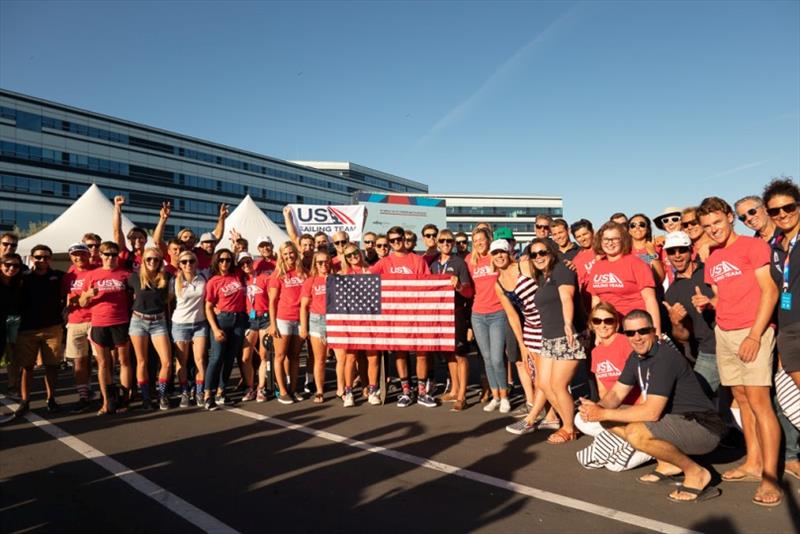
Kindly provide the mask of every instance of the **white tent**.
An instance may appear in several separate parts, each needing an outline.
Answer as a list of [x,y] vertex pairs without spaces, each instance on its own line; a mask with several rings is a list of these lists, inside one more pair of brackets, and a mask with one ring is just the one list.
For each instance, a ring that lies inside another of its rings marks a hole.
[[269,236],[272,240],[276,250],[281,243],[289,240],[289,236],[264,214],[248,194],[230,214],[226,220],[226,234],[221,241],[220,246],[226,248],[233,248],[230,238],[230,230],[235,230],[244,238],[248,240],[250,253],[258,254],[256,241],[262,236]]
[[[103,240],[113,240],[112,221],[114,207],[111,201],[104,195],[96,184],[92,184],[83,195],[79,198],[56,219],[42,230],[20,241],[18,247],[17,253],[24,257],[28,256],[35,245],[42,244],[49,246],[54,254],[67,253],[69,246],[74,243],[80,241],[84,234],[90,232],[98,234]],[[122,222],[122,228],[125,235],[134,225],[123,213]]]

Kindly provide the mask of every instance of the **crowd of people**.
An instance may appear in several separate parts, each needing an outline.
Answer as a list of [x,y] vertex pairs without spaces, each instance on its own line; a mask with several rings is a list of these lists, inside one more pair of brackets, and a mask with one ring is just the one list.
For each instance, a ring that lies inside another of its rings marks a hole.
[[[516,435],[551,429],[546,443],[558,446],[586,435],[594,439],[577,457],[586,468],[630,469],[655,458],[655,469],[638,479],[645,484],[671,484],[668,499],[679,502],[703,501],[719,495],[709,471],[691,457],[711,453],[734,427],[741,428],[747,452],[741,465],[722,473],[722,481],[754,482],[753,504],[772,507],[782,503],[781,472],[800,479],[799,409],[775,399],[776,375],[792,393],[800,386],[800,254],[795,247],[800,229],[800,190],[791,179],[775,179],[759,195],[745,197],[731,206],[719,197],[708,197],[692,208],[668,208],[656,216],[614,214],[597,229],[586,218],[571,223],[544,215],[536,217],[534,240],[518,244],[510,228],[478,223],[469,235],[426,224],[419,234],[395,226],[382,235],[366,232],[357,244],[345,232],[298,234],[288,208],[284,212],[289,240],[275,247],[267,235],[251,244],[231,228],[232,250],[216,246],[225,233],[226,205],[221,205],[216,228],[199,236],[187,228],[168,241],[163,236],[172,208],[165,201],[149,247],[145,229],[122,230],[123,197],[116,197],[112,240],[90,233],[68,248],[71,265],[65,273],[51,266],[53,252],[45,243],[32,247],[29,267],[16,252],[17,235],[5,232],[0,240],[0,354],[9,352],[8,390],[19,397],[18,417],[29,409],[34,367],[43,364],[48,411],[57,411],[56,378],[63,357],[71,362],[78,399],[73,412],[92,409],[91,361],[96,362],[100,415],[123,412],[134,406],[144,410],[199,406],[212,412],[231,402],[231,392],[243,388],[242,402],[263,402],[274,396],[279,403],[325,402],[326,361],[335,360],[336,394],[344,406],[380,405],[388,383],[380,379],[381,356],[394,365],[391,373],[399,382],[396,407],[448,405],[456,413],[469,407],[470,366],[479,366],[482,410],[517,417],[505,430]],[[453,353],[361,351],[328,347],[326,327],[326,288],[329,275],[449,275],[454,294]],[[572,385],[581,369],[591,377],[588,393],[577,399]],[[440,395],[432,373],[437,360],[446,363],[447,383]],[[526,401],[512,412],[514,373]],[[734,228],[737,217],[754,234],[741,236]],[[240,369],[240,386],[229,383],[235,365]],[[303,378],[300,354],[307,347]],[[654,237],[653,224],[664,234]]]

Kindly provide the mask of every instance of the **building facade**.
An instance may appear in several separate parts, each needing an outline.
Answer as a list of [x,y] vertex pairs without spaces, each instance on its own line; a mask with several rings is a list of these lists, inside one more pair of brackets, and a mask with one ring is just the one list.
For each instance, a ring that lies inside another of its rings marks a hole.
[[155,227],[161,203],[166,200],[172,202],[173,212],[166,232],[169,237],[185,226],[201,233],[213,228],[221,201],[236,206],[247,193],[273,221],[283,226],[282,208],[289,203],[322,204],[349,204],[355,191],[367,189],[401,192],[428,192],[428,185],[377,171],[361,172],[366,168],[350,163],[347,169],[330,172],[91,112],[0,89],[0,229],[6,230],[16,226],[23,230],[36,223],[53,221],[94,182],[110,198],[119,194],[126,197],[125,213],[135,224],[148,228]]

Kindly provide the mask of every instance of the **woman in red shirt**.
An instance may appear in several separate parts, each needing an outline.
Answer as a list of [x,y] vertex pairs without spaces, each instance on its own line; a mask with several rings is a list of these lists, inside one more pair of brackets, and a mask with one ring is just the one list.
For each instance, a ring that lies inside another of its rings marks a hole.
[[[267,336],[267,331],[269,320],[268,286],[271,273],[257,271],[252,257],[248,252],[241,252],[238,257],[238,264],[243,274],[244,281],[246,285],[246,301],[249,324],[245,334],[245,341],[242,352],[241,367],[243,371],[243,376],[247,389],[242,399],[243,402],[252,401],[263,402],[267,401],[266,388],[266,372],[268,357],[264,340]],[[252,361],[253,353],[258,354],[260,361],[258,368],[258,387],[254,388],[254,372]]]
[[610,221],[601,226],[594,239],[594,250],[600,257],[592,268],[586,288],[592,294],[592,308],[601,302],[611,303],[622,316],[635,309],[644,309],[653,317],[657,336],[661,333],[661,318],[655,291],[655,282],[652,269],[632,253],[632,238],[623,225]]
[[645,215],[640,213],[632,216],[628,223],[628,227],[632,240],[632,248],[631,253],[639,258],[653,269],[654,275],[658,284],[663,281],[665,274],[664,267],[661,261],[660,247],[657,247],[653,242],[651,220]]
[[[274,370],[280,392],[278,401],[283,404],[290,404],[304,400],[298,389],[299,355],[303,340],[300,336],[300,302],[302,286],[308,275],[301,262],[299,251],[293,242],[288,241],[279,247],[276,269],[269,283],[269,312],[271,320],[267,334],[273,337],[275,354]],[[287,390],[285,362],[289,364],[290,389]]]
[[[105,241],[100,246],[102,266],[92,271],[84,282],[86,289],[79,298],[79,305],[91,307],[91,327],[90,338],[95,347],[95,353],[98,366],[98,379],[104,403],[97,415],[113,413],[116,407],[117,411],[126,411],[129,404],[134,372],[130,362],[128,338],[128,327],[130,316],[130,289],[127,282],[130,272],[119,267],[119,247],[115,242]],[[118,396],[115,391],[112,374],[115,365],[111,355],[113,348],[117,350],[120,367],[120,376],[121,390]]]
[[314,361],[313,372],[316,389],[314,397],[314,403],[322,403],[324,399],[323,394],[325,374],[325,363],[328,352],[327,338],[325,317],[326,313],[326,289],[327,277],[331,270],[331,260],[327,251],[319,251],[313,254],[310,275],[305,281],[302,287],[300,306],[300,338],[310,337]]
[[246,289],[240,274],[234,265],[234,255],[230,249],[219,249],[213,255],[211,261],[211,277],[206,284],[205,303],[206,315],[211,331],[209,358],[206,375],[206,409],[210,411],[218,410],[218,403],[225,403],[225,387],[230,375],[235,357],[240,353],[244,340],[244,334],[247,326],[246,303]]

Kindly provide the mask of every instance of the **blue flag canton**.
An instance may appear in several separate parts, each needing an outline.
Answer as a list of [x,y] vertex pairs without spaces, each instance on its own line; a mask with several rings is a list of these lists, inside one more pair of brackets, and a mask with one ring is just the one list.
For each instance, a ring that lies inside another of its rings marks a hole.
[[380,300],[381,296],[381,283],[379,275],[364,274],[366,275],[329,275],[326,282],[326,310],[328,314],[381,314]]

